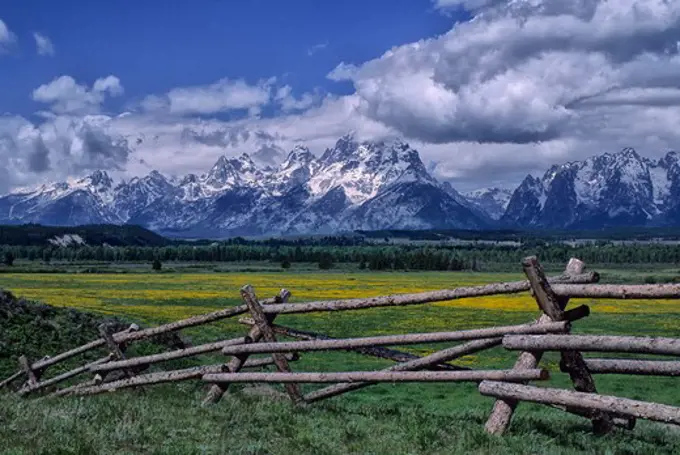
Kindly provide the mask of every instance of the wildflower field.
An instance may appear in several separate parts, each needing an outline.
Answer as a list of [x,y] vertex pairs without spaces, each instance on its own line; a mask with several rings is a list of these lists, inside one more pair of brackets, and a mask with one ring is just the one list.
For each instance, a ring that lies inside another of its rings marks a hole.
[[[523,453],[528,446],[536,453],[601,452],[622,453],[667,452],[680,451],[680,436],[652,423],[642,422],[634,433],[618,433],[598,440],[591,435],[588,421],[539,406],[520,405],[512,432],[502,439],[489,437],[482,430],[493,401],[478,395],[474,384],[427,384],[377,385],[299,410],[292,409],[284,403],[248,402],[249,413],[242,410],[235,398],[227,400],[212,410],[199,410],[202,384],[187,383],[137,391],[133,390],[89,399],[79,406],[69,399],[41,408],[29,401],[19,402],[13,397],[0,398],[4,417],[33,428],[36,434],[59,434],[62,414],[74,419],[86,418],[96,426],[83,435],[63,434],[55,444],[69,443],[83,453],[108,445],[113,453],[454,453],[454,449],[485,453],[499,451]],[[323,272],[56,274],[0,273],[0,287],[20,296],[52,305],[123,317],[150,326],[240,304],[239,288],[250,283],[260,298],[275,296],[282,287],[292,291],[292,302],[351,298],[415,292],[522,279],[521,273],[483,273],[461,272],[385,273],[359,272]],[[464,329],[530,322],[539,314],[534,300],[527,293],[457,300],[433,304],[343,312],[279,316],[277,323],[339,337]],[[571,302],[591,306],[591,316],[575,323],[574,332],[680,337],[680,301],[584,301]],[[600,392],[679,405],[680,395],[675,378],[644,378],[634,382],[615,375],[596,377]],[[329,371],[367,369],[390,366],[389,362],[344,352],[308,353],[292,366],[297,371]],[[195,344],[240,335],[248,329],[232,319],[184,332]],[[499,348],[457,360],[458,365],[481,367],[511,367],[517,355]],[[555,373],[550,385],[569,387],[568,378],[559,372],[557,355],[547,355],[544,364]],[[440,346],[426,345],[403,348],[419,354],[428,354]],[[204,363],[217,363],[221,358],[218,354],[193,360]],[[29,439],[13,434],[10,439],[23,448]],[[166,412],[157,415],[151,408],[162,406]],[[106,426],[113,426],[118,433],[110,434]],[[226,431],[227,421],[234,432]],[[556,428],[545,427],[551,421]]]

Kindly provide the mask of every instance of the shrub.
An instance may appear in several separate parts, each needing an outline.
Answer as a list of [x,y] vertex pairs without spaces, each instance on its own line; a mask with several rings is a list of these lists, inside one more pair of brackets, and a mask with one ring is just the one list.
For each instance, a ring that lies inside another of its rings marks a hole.
[[333,266],[333,257],[329,254],[324,254],[320,257],[318,265],[319,269],[326,270],[331,269]]
[[156,271],[160,271],[162,268],[162,264],[160,260],[156,259],[155,259],[152,264],[152,269]]
[[3,261],[4,264],[8,266],[12,266],[15,258],[13,253],[11,251],[7,251],[4,256]]
[[281,263],[281,267],[284,269],[290,269],[291,267],[291,262],[287,260],[283,260]]

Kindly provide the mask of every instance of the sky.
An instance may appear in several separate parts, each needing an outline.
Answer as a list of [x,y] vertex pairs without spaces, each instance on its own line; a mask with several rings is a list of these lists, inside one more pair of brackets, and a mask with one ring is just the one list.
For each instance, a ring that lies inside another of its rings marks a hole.
[[100,168],[119,178],[145,174],[155,169],[172,176],[205,172],[222,155],[285,153],[297,144],[307,145],[317,156],[350,130],[362,141],[402,137],[416,148],[435,176],[463,191],[491,186],[513,188],[529,173],[540,176],[550,165],[631,147],[654,160],[680,146],[680,0],[385,0],[329,2],[313,0],[179,1],[96,2],[80,0],[24,0],[0,5],[0,194],[22,186],[84,175]]

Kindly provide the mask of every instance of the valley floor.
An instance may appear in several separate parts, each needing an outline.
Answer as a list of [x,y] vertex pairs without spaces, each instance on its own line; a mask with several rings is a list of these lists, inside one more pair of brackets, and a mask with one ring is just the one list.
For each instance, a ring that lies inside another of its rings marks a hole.
[[[0,394],[0,440],[2,453],[195,453],[270,454],[533,453],[680,453],[680,429],[641,421],[633,432],[618,431],[605,437],[592,436],[588,421],[549,408],[521,404],[509,432],[503,437],[486,436],[482,427],[494,401],[478,394],[473,384],[415,384],[374,386],[303,408],[293,408],[286,402],[254,397],[243,387],[234,387],[235,394],[209,409],[200,406],[205,387],[195,381],[81,399],[21,400],[12,395]],[[266,271],[251,263],[248,272],[208,273],[112,273],[106,274],[0,273],[0,287],[21,296],[59,306],[124,317],[151,325],[239,304],[238,291],[243,284],[252,284],[260,297],[272,296],[285,286],[297,301],[375,296],[521,279],[520,273],[429,272],[423,273],[319,272],[308,267],[290,271]],[[460,300],[430,305],[366,310],[331,314],[281,315],[277,323],[340,337],[463,329],[528,322],[537,316],[536,304],[528,294]],[[586,303],[591,306],[591,316],[575,323],[574,332],[680,337],[680,301],[573,301],[571,305]],[[680,406],[677,378],[641,378],[632,382],[629,377],[603,375],[595,378],[600,392]],[[306,354],[292,366],[297,371],[319,371],[373,369],[390,363],[344,352]],[[189,330],[184,334],[196,343],[242,335],[245,328],[233,320]],[[517,355],[499,348],[459,359],[461,365],[497,368],[510,367]],[[604,281],[644,281],[652,273],[659,277],[676,276],[678,267],[669,266],[650,271],[602,270]],[[568,388],[568,378],[559,372],[557,356],[548,354],[542,364],[554,373],[549,385]],[[435,348],[431,345],[410,347],[413,353],[426,354]],[[216,363],[224,359],[217,355],[194,359],[201,363]],[[167,364],[176,367],[188,363]]]

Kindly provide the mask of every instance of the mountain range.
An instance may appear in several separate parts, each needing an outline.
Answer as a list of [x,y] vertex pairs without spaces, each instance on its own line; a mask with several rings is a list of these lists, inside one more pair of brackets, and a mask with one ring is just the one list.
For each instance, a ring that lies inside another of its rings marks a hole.
[[244,154],[235,158],[221,157],[207,173],[200,175],[190,174],[180,178],[168,178],[157,171],[116,184],[105,171],[96,171],[87,177],[16,191],[0,198],[0,224],[35,223],[60,226],[91,224],[137,224],[166,235],[188,237],[214,237],[305,234],[325,234],[358,230],[403,229],[485,229],[499,227],[564,229],[598,229],[606,227],[680,225],[680,155],[672,151],[657,161],[644,158],[630,148],[552,167],[540,178],[528,175],[515,191],[491,188],[460,194],[447,182],[439,182],[428,172],[417,151],[401,140],[385,142],[357,142],[352,135],[345,135],[318,158],[303,146],[297,146],[277,163]]
[[169,179],[155,171],[146,176],[115,184],[106,172],[98,171],[82,179],[43,185],[0,197],[0,224],[38,223],[47,225],[118,224],[137,224],[167,235],[194,237],[223,237],[239,235],[299,234],[392,228],[409,229],[449,228],[482,229],[491,225],[493,221],[481,208],[469,201],[447,184],[441,184],[428,173],[417,151],[403,141],[379,142],[357,142],[352,135],[345,135],[318,158],[303,146],[296,146],[278,166],[258,166],[246,153],[236,158],[220,157],[213,167],[203,175],[190,174],[178,179]]

